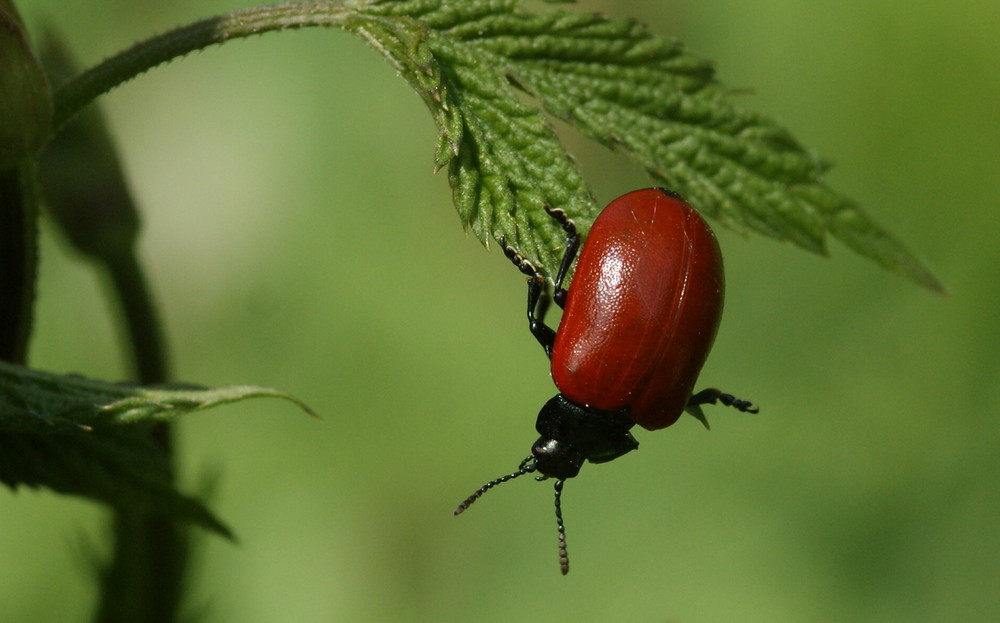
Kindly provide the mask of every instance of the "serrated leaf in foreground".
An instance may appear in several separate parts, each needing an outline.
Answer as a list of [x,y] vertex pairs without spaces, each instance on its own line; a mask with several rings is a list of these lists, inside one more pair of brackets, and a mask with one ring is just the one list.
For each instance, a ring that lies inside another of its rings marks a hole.
[[0,362],[0,481],[13,489],[19,486],[46,487],[62,493],[78,495],[101,501],[117,508],[165,514],[176,519],[196,523],[230,538],[232,532],[199,501],[177,491],[170,479],[168,463],[148,435],[150,424],[182,414],[257,397],[279,397],[294,403],[311,415],[316,415],[301,401],[277,390],[253,386],[236,386],[208,389],[187,387],[182,389],[150,388],[87,379],[76,375],[58,375]]

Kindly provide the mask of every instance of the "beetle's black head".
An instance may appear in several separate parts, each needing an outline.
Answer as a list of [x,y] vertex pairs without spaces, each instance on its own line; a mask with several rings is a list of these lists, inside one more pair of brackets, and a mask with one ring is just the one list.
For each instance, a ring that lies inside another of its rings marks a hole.
[[541,436],[533,445],[532,452],[538,472],[545,476],[561,479],[576,477],[585,461],[598,463],[610,461],[637,448],[639,444],[629,432],[634,425],[627,408],[610,411],[597,409],[576,403],[562,394],[558,394],[547,402],[539,413],[535,427]]
[[462,513],[486,492],[497,485],[528,473],[539,472],[538,480],[556,478],[554,499],[559,539],[560,568],[563,574],[568,573],[569,568],[561,506],[561,495],[565,479],[577,476],[585,460],[596,463],[609,461],[637,448],[638,444],[629,432],[633,425],[627,409],[611,411],[598,410],[578,404],[559,394],[545,404],[539,414],[535,427],[541,436],[532,447],[532,455],[523,460],[516,471],[486,483],[459,505],[454,512],[455,516]]
[[[536,471],[538,462],[534,457],[530,456],[522,461],[517,471],[488,482],[470,496],[455,509],[454,514],[458,516],[487,491],[497,485],[522,475]],[[559,541],[559,550],[560,568],[563,575],[568,573],[569,567],[564,528],[561,509],[561,495],[564,483],[564,479],[557,479],[554,486],[555,495],[554,499]],[[544,475],[538,477],[539,481],[548,477]]]
[[571,478],[577,476],[585,460],[585,456],[570,445],[555,438],[542,436],[534,444],[531,451],[536,469],[544,477],[551,477],[561,479]]

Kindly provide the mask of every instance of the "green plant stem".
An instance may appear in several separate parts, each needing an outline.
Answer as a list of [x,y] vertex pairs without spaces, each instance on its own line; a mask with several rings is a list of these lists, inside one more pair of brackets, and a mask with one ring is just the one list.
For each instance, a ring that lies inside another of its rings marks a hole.
[[143,385],[162,383],[169,379],[167,356],[160,322],[146,278],[135,252],[132,250],[128,253],[117,254],[113,260],[107,263],[112,285],[118,299],[127,332],[127,339],[133,360],[133,365],[137,380]]
[[[188,554],[187,528],[162,515],[116,512],[113,524],[115,547],[111,562],[102,574],[101,595],[94,621],[98,623],[122,623],[133,621],[170,623],[175,620],[181,602]],[[145,276],[134,250],[130,248],[128,252],[117,254],[106,263],[121,309],[136,377],[143,384],[163,383],[169,376],[166,350],[159,320]],[[157,446],[171,464],[176,451],[172,428],[169,423],[161,422],[153,425],[150,432]]]
[[[115,548],[111,564],[104,570],[101,585],[101,595],[94,621],[98,623],[127,623],[137,621],[148,623],[171,623],[176,620],[181,600],[188,551],[186,530],[166,517],[117,513],[114,519],[113,529]],[[164,430],[169,430],[166,424],[160,424]]]
[[56,133],[78,113],[100,95],[156,66],[195,51],[231,40],[271,31],[309,27],[343,25],[352,14],[351,10],[332,2],[302,2],[250,8],[202,20],[161,34],[141,42],[109,58],[73,79],[56,92],[53,128]]
[[28,340],[31,331],[37,257],[37,208],[34,195],[34,168],[31,161],[26,160],[18,165],[0,170],[0,294],[0,360],[23,365],[26,361]]

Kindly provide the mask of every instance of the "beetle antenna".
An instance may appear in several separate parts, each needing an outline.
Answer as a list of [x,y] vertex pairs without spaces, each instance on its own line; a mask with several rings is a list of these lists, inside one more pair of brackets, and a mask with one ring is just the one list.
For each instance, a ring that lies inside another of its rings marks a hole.
[[[463,512],[485,493],[489,490],[498,485],[525,474],[534,472],[538,466],[531,455],[521,462],[517,471],[495,479],[487,483],[481,487],[458,506],[454,511],[454,515],[458,515]],[[557,510],[558,508],[558,491],[557,493]]]
[[561,508],[561,496],[564,482],[563,478],[555,481],[554,487],[555,493],[554,497],[555,511],[557,523],[559,550],[559,562],[561,571],[564,576],[569,573],[569,564],[566,541],[565,530]]

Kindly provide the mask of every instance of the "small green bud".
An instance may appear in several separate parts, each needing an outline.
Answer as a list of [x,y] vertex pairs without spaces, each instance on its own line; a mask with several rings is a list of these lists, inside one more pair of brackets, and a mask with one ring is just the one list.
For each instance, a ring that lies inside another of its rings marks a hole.
[[0,167],[9,167],[16,161],[33,154],[42,148],[49,137],[53,111],[51,90],[41,66],[31,49],[20,17],[10,0],[0,0]]

